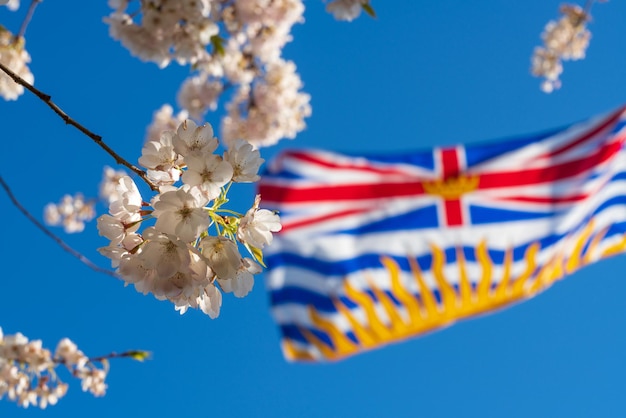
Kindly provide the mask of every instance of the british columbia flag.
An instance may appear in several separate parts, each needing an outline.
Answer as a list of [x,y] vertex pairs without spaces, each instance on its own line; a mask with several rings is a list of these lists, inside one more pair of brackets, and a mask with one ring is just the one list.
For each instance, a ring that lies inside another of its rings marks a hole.
[[533,296],[561,278],[588,263],[626,250],[626,194],[625,107],[615,112],[543,134],[488,145],[439,147],[429,151],[391,155],[357,156],[317,150],[284,152],[271,163],[259,186],[264,206],[280,212],[283,228],[267,252],[267,278],[273,314],[281,329],[283,350],[288,359],[300,361],[334,360],[444,327],[459,319],[484,314]]

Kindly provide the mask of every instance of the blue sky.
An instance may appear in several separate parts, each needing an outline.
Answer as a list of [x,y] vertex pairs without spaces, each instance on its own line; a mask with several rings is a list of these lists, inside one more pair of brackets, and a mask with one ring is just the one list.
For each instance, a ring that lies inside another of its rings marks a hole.
[[[624,284],[625,257],[605,260],[576,273],[534,299],[489,316],[462,322],[442,331],[331,364],[316,365],[288,364],[281,356],[278,331],[270,315],[262,277],[257,279],[253,293],[243,300],[225,296],[221,316],[215,321],[194,310],[181,317],[169,304],[124,288],[121,282],[89,270],[40,233],[1,194],[3,275],[0,285],[0,325],[6,333],[20,332],[51,347],[68,335],[90,356],[139,347],[153,352],[153,359],[143,364],[125,360],[112,361],[106,397],[97,399],[80,391],[78,383],[68,378],[70,392],[58,405],[43,412],[36,409],[23,410],[8,401],[0,401],[0,416],[96,417],[127,416],[321,417],[568,416],[624,416],[626,407],[622,401],[626,363]],[[539,80],[529,76],[529,59],[545,23],[556,16],[560,1],[494,2],[441,1],[433,2],[373,2],[379,18],[362,17],[350,24],[336,21],[324,12],[322,1],[308,0],[305,24],[294,27],[294,39],[284,54],[295,61],[308,93],[312,95],[313,116],[297,139],[263,151],[267,160],[283,148],[316,148],[354,152],[408,151],[443,144],[482,142],[546,130],[608,111],[626,102],[623,18],[626,4],[615,1],[594,6],[591,44],[585,61],[565,63],[562,89],[548,96],[539,90]],[[77,120],[101,135],[110,145],[133,162],[139,157],[145,129],[154,110],[172,100],[188,69],[175,66],[160,71],[155,65],[140,63],[108,36],[102,17],[109,13],[105,0],[79,3],[62,0],[41,3],[26,36],[36,84]],[[38,216],[46,203],[58,200],[64,193],[96,194],[103,166],[114,162],[85,137],[66,125],[37,99],[26,94],[16,102],[0,102],[5,163],[0,172],[25,206]],[[92,222],[83,234],[68,236],[58,231],[70,244],[103,266],[109,265],[94,249],[105,244]],[[253,187],[242,187],[232,203],[242,209],[254,199]],[[25,10],[16,14],[1,9],[0,22],[15,31]],[[207,116],[216,125],[220,113]]]

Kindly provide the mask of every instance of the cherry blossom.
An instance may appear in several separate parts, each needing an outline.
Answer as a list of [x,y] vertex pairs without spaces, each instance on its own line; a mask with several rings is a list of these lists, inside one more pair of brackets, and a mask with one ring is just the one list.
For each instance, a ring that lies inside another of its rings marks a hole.
[[207,213],[204,209],[204,205],[209,201],[203,195],[192,189],[186,190],[182,188],[178,190],[166,192],[160,195],[159,201],[155,203],[153,215],[157,218],[156,229],[162,232],[177,235],[181,240],[188,242],[194,240],[198,237],[201,231],[206,229],[210,223],[209,217]]
[[[172,178],[171,184],[160,185],[156,194],[150,198],[150,204],[144,201],[134,181],[128,176],[120,176],[109,200],[109,214],[98,217],[98,233],[109,240],[109,245],[98,249],[100,254],[110,259],[111,265],[122,280],[144,294],[152,294],[157,300],[169,300],[182,315],[190,309],[199,309],[213,319],[219,315],[222,302],[221,290],[241,298],[249,293],[254,283],[254,275],[261,271],[262,257],[261,249],[272,241],[272,232],[280,230],[279,216],[260,207],[260,195],[255,198],[254,205],[244,215],[224,207],[228,200],[228,193],[233,183],[258,181],[258,170],[263,161],[258,150],[245,141],[236,141],[231,149],[224,152],[224,157],[215,154],[219,143],[210,124],[199,126],[191,120],[184,120],[173,130],[164,131],[157,141],[149,141],[144,145],[141,163],[153,171],[155,177],[166,177],[173,167],[181,173],[182,186]],[[252,258],[245,258],[240,254],[239,244],[249,252]]]
[[181,123],[176,130],[176,134],[173,138],[174,150],[182,156],[187,157],[196,154],[211,154],[218,148],[218,140],[214,136],[213,128],[209,123],[201,126],[196,125],[192,120],[186,120]]
[[[68,370],[71,375],[81,380],[82,389],[91,393],[95,396],[104,396],[106,389],[105,379],[108,371],[107,365],[101,368],[96,366],[95,361],[88,358],[71,340],[64,338],[59,342],[53,355],[50,350],[44,348],[41,340],[30,340],[19,332],[11,335],[5,335],[0,327],[0,399],[6,397],[22,407],[37,406],[44,409],[49,405],[54,405],[67,393],[68,385],[59,379],[59,375],[56,369],[62,366]],[[117,356],[133,356],[146,358],[147,353],[136,351]]]
[[219,279],[226,280],[231,279],[235,277],[242,263],[242,258],[235,242],[223,236],[209,236],[202,239],[200,243],[202,254],[211,268],[216,274]]
[[141,217],[139,213],[143,204],[142,197],[134,181],[129,176],[125,176],[119,179],[115,194],[109,204],[109,213],[116,218],[127,223],[131,223],[139,220]]
[[50,203],[44,208],[44,219],[47,224],[52,225],[62,225],[67,233],[83,232],[85,226],[85,222],[92,220],[95,216],[94,201],[86,201],[82,194],[78,193],[73,196],[69,195],[65,195],[58,204]]
[[198,304],[200,309],[212,319],[214,319],[219,316],[220,310],[222,303],[222,296],[218,288],[213,285],[208,285],[204,290],[201,296],[200,296]]
[[196,187],[201,190],[208,199],[215,199],[220,195],[221,187],[227,184],[232,179],[233,173],[233,169],[229,162],[223,160],[222,157],[214,155],[208,155],[206,156],[189,156],[186,160],[188,168],[182,176],[182,180],[185,184]]
[[254,206],[241,218],[238,231],[237,236],[241,241],[250,245],[256,248],[262,248],[266,245],[271,244],[273,239],[272,232],[280,231],[281,227],[279,216],[273,212],[266,209],[259,209],[260,195],[257,195]]
[[251,144],[244,140],[239,139],[235,141],[231,146],[224,154],[224,158],[233,168],[233,181],[242,183],[251,182],[255,182],[260,179],[258,172],[261,165],[264,161],[260,156],[260,152],[254,148]]
[[591,18],[587,10],[575,5],[564,4],[561,8],[562,17],[557,21],[550,21],[545,27],[542,37],[545,46],[535,48],[531,61],[532,61],[531,73],[535,76],[544,78],[540,88],[548,94],[561,86],[560,76],[563,70],[562,61],[567,60],[578,60],[584,58],[591,36],[590,31],[586,28],[586,24]]
[[[33,84],[34,78],[27,65],[31,61],[30,56],[24,47],[25,43],[24,37],[14,37],[12,33],[0,25],[0,62],[10,69],[28,83]],[[24,91],[24,87],[16,83],[4,72],[0,72],[0,96],[7,100],[16,100]],[[9,3],[9,5],[16,3]]]
[[142,151],[142,155],[139,159],[139,164],[148,169],[148,176],[155,182],[161,185],[172,184],[178,180],[180,176],[179,166],[182,162],[179,155],[174,151],[173,140],[175,133],[171,131],[164,131],[161,135],[158,141],[149,141],[144,144]]
[[228,280],[217,279],[223,291],[227,293],[232,292],[235,296],[240,298],[244,297],[252,290],[254,283],[254,274],[260,273],[263,269],[255,262],[249,258],[244,258],[241,265],[237,271],[236,276]]

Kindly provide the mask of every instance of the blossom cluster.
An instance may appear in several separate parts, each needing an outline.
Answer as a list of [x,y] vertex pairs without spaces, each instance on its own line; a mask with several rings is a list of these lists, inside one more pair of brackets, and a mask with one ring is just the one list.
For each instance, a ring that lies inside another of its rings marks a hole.
[[[199,126],[191,120],[185,120],[173,131],[165,130],[158,139],[147,141],[144,145],[139,163],[146,168],[148,177],[159,191],[148,203],[143,198],[137,186],[129,176],[120,177],[109,203],[109,214],[100,216],[97,222],[99,233],[111,241],[108,246],[100,248],[99,252],[110,259],[119,276],[143,294],[152,293],[158,300],[170,300],[181,313],[196,307],[212,318],[218,317],[222,301],[222,292],[231,292],[237,297],[243,297],[251,290],[254,282],[253,275],[261,271],[262,249],[273,241],[272,233],[281,229],[279,217],[273,212],[259,208],[260,196],[244,215],[223,207],[228,201],[227,195],[232,183],[257,182],[259,168],[263,161],[258,150],[243,140],[234,142],[222,155],[217,155],[218,141],[210,124]],[[238,243],[246,247],[252,257],[242,257]],[[151,226],[143,223],[150,220],[156,221]]]
[[[30,61],[30,56],[25,49],[25,41],[23,37],[16,37],[9,31],[0,25],[0,62],[10,69],[24,80],[32,85],[34,78],[27,65]],[[24,87],[16,83],[4,72],[0,72],[0,96],[7,100],[16,100],[24,91]]]
[[[79,233],[83,231],[85,227],[85,223],[90,221],[96,216],[96,207],[97,199],[94,198],[86,199],[81,192],[74,195],[66,195],[61,199],[59,203],[50,203],[45,206],[44,211],[44,220],[47,225],[58,226],[63,226],[66,233]],[[117,190],[117,186],[121,178],[128,174],[122,170],[114,170],[112,167],[105,166],[99,192],[100,199],[107,204],[119,198]]]
[[563,70],[562,61],[584,59],[591,35],[585,24],[591,19],[589,12],[579,6],[566,4],[562,6],[560,10],[562,17],[557,21],[549,21],[542,34],[544,45],[540,47],[536,47],[533,54],[531,71],[534,76],[545,78],[541,86],[542,91],[549,93],[561,86],[560,76]]
[[82,391],[88,391],[95,396],[104,396],[106,389],[105,379],[108,371],[107,363],[103,361],[103,365],[100,369],[87,357],[77,347],[71,340],[64,338],[59,342],[53,355],[48,349],[43,348],[41,340],[30,340],[22,334],[4,335],[0,327],[0,399],[5,397],[23,407],[34,405],[45,408],[49,405],[55,405],[59,399],[67,393],[68,385],[60,380],[55,370],[58,366],[63,366],[75,377],[81,380]]
[[201,121],[207,111],[216,109],[219,99],[226,90],[233,89],[224,122],[222,137],[228,145],[241,137],[257,145],[272,145],[282,138],[292,138],[305,127],[304,119],[311,114],[310,97],[301,91],[302,83],[293,62],[282,59],[282,47],[291,40],[290,30],[294,24],[303,21],[304,6],[302,0],[148,0],[137,2],[122,0],[108,0],[113,12],[104,20],[109,24],[111,37],[119,41],[135,56],[163,67],[173,61],[193,65],[194,71],[181,85],[177,97],[179,106],[197,121]]
[[86,200],[80,192],[73,196],[69,195],[65,195],[58,204],[50,203],[44,208],[44,220],[49,225],[62,225],[67,233],[73,233],[82,232],[85,226],[85,222],[91,221],[95,216],[95,200]]

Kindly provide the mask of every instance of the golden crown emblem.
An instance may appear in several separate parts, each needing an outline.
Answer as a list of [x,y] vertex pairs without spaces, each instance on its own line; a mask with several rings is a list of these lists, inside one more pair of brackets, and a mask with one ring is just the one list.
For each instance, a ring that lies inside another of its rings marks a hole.
[[424,182],[422,184],[426,193],[441,196],[446,200],[457,199],[462,195],[470,192],[476,189],[479,183],[479,176],[458,176],[456,177],[449,177],[451,178]]

